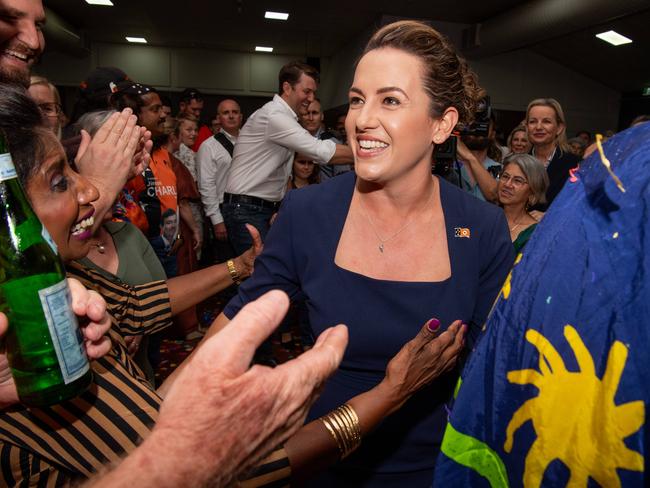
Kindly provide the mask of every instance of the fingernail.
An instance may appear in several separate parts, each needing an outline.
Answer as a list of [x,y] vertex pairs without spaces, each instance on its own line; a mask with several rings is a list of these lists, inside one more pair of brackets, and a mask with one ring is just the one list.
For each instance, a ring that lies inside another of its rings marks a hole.
[[431,318],[427,324],[427,327],[430,332],[434,332],[438,330],[440,326],[440,322],[438,319],[434,318],[432,320]]

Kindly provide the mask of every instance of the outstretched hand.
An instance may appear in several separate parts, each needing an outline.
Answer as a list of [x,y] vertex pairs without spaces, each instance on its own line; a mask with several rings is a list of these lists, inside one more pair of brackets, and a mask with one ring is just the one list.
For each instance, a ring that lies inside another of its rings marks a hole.
[[204,341],[169,390],[162,405],[159,418],[151,436],[142,447],[164,450],[167,459],[179,459],[171,473],[181,484],[191,480],[199,482],[217,476],[212,482],[218,486],[227,485],[233,476],[251,466],[271,450],[283,442],[303,424],[307,412],[324,382],[338,367],[347,343],[347,328],[341,325],[328,329],[321,334],[313,348],[299,357],[273,369],[262,366],[249,367],[255,350],[279,324],[288,309],[289,299],[282,291],[271,291],[243,308],[224,329]]
[[397,401],[397,409],[416,392],[430,383],[436,378],[453,368],[464,346],[467,327],[459,320],[454,321],[444,332],[440,333],[440,322],[436,319],[432,319],[423,326],[416,337],[404,345],[388,364],[384,381]]
[[251,236],[254,244],[238,258],[240,266],[239,271],[242,278],[249,277],[253,272],[255,258],[260,255],[263,249],[263,243],[258,230],[252,224],[245,224],[247,229]]
[[137,117],[133,114],[131,109],[127,108],[121,112],[117,112],[111,115],[92,138],[85,130],[81,131],[82,140],[75,161],[78,171],[92,182],[99,189],[100,199],[95,205],[97,212],[95,223],[95,228],[101,224],[103,214],[108,210],[128,179],[144,169],[148,163],[149,158],[148,154],[151,148],[150,133],[143,128],[136,125]]

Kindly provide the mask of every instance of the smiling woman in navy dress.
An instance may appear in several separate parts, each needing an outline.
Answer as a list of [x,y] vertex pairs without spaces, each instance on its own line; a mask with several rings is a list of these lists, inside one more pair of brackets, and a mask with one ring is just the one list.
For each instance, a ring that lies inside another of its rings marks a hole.
[[[288,193],[255,266],[255,271],[213,326],[213,331],[222,327],[243,305],[271,288],[281,288],[294,297],[305,297],[315,334],[336,323],[346,323],[349,328],[349,346],[339,371],[328,382],[309,416],[314,419],[332,410],[350,398],[373,387],[383,378],[387,363],[430,317],[436,317],[445,325],[459,318],[469,325],[466,342],[471,346],[513,262],[513,252],[505,219],[500,208],[482,202],[430,174],[433,148],[447,139],[459,120],[469,121],[475,104],[482,94],[475,77],[443,36],[422,23],[406,21],[385,26],[373,36],[358,64],[349,94],[350,108],[345,125],[355,158],[355,171],[321,184]],[[444,404],[450,399],[458,371],[443,375],[408,401],[401,410],[384,421],[376,431],[366,437],[358,451],[313,482],[309,486],[429,486],[446,419]]]

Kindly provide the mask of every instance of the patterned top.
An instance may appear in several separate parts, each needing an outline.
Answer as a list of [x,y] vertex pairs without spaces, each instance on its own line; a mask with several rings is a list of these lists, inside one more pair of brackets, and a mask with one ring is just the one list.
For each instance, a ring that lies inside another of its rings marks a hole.
[[161,399],[153,390],[139,368],[129,357],[123,336],[158,332],[170,323],[171,311],[166,282],[159,281],[136,287],[114,284],[99,273],[78,263],[70,263],[67,267],[69,276],[77,278],[87,287],[98,291],[106,300],[113,324],[109,333],[114,347],[107,356],[91,362],[94,379],[90,388],[79,397],[51,407],[39,408],[26,408],[20,404],[0,412],[0,486],[12,486],[27,482],[40,486],[57,486],[70,484],[75,479],[87,477],[105,465],[115,462],[134,449],[149,432],[156,420]]
[[[102,468],[118,461],[136,448],[154,426],[162,400],[157,394],[128,354],[123,336],[156,333],[171,323],[171,309],[166,281],[158,281],[135,287],[110,281],[99,272],[76,262],[66,264],[68,274],[102,295],[106,301],[113,325],[109,333],[114,348],[105,357],[91,362],[94,380],[90,388],[79,397],[51,407],[29,408],[19,405],[0,411],[0,486],[69,486],[88,477]],[[247,488],[288,485],[291,470],[284,450],[280,449],[266,458],[244,484]]]

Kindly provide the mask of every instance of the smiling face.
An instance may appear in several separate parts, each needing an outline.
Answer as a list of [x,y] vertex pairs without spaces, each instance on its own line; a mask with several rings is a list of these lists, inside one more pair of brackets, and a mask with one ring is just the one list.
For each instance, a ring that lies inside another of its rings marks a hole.
[[195,143],[198,132],[197,123],[193,121],[185,119],[181,121],[179,128],[179,133],[180,141],[187,146],[191,148]]
[[497,190],[499,201],[503,206],[512,205],[520,205],[525,206],[531,195],[531,190],[525,175],[517,163],[509,163],[504,168],[498,182]]
[[45,43],[42,31],[42,27],[45,22],[45,16],[41,0],[1,0],[0,5],[0,81],[20,84],[26,87],[29,85],[29,77],[31,68],[43,51]]
[[528,152],[530,148],[530,144],[525,130],[519,130],[514,133],[511,140],[511,151],[516,154],[524,153]]
[[302,73],[297,83],[293,86],[288,82],[284,82],[283,87],[283,92],[282,97],[297,115],[308,109],[310,103],[314,101],[315,94],[317,89],[317,84],[314,78]]
[[64,261],[81,259],[88,254],[91,244],[94,208],[92,204],[99,196],[96,188],[86,179],[74,171],[67,162],[63,148],[52,132],[43,130],[39,135],[45,148],[44,161],[27,183],[26,188],[33,209],[54,240]]
[[533,146],[541,146],[555,143],[560,134],[562,134],[565,128],[563,124],[559,123],[555,110],[551,106],[537,105],[530,108],[527,119],[527,127],[529,140]]
[[448,135],[441,133],[441,119],[433,119],[430,114],[431,102],[422,85],[422,65],[418,58],[403,51],[392,48],[382,48],[368,52],[359,62],[349,94],[350,107],[346,120],[345,126],[355,161],[355,170],[360,179],[381,183],[390,181],[410,172],[416,167],[429,171],[434,139],[442,143]]

